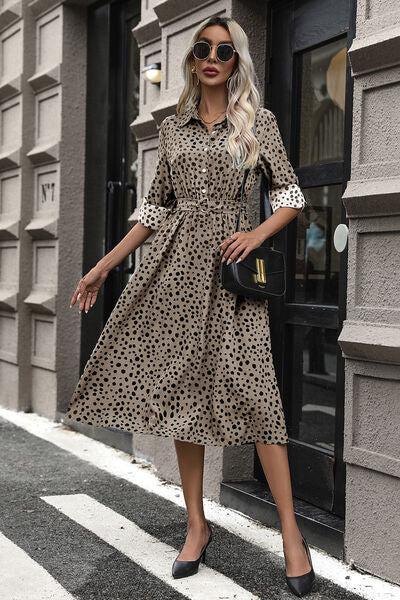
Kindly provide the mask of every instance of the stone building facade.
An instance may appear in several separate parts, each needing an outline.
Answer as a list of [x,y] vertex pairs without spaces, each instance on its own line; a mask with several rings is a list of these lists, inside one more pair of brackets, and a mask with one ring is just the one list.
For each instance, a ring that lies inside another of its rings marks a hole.
[[[118,54],[115,64],[127,64],[127,98],[135,98],[135,107],[125,120],[131,133],[131,179],[125,187],[136,205],[126,212],[122,229],[135,222],[138,207],[152,176],[158,141],[157,124],[174,110],[182,84],[178,63],[194,27],[209,15],[231,15],[245,26],[262,93],[274,86],[274,53],[268,52],[269,38],[287,15],[296,15],[290,26],[301,27],[301,15],[313,2],[297,0],[278,4],[233,0],[175,2],[144,0],[140,3],[43,0],[1,0],[0,17],[0,405],[16,410],[30,411],[61,421],[71,393],[115,298],[109,289],[88,318],[69,308],[69,301],[78,279],[105,252],[113,225],[104,207],[115,200],[120,181],[110,180],[107,124],[112,114],[124,113],[125,100],[112,93],[114,76],[96,72],[96,63],[113,59],[113,44],[123,43],[112,36],[122,10],[130,10],[127,21],[133,41],[128,58]],[[367,571],[400,585],[397,552],[400,540],[400,324],[399,313],[400,251],[400,4],[395,0],[350,0],[340,3],[352,37],[347,54],[351,77],[347,121],[351,137],[347,138],[348,174],[342,200],[343,224],[349,230],[343,285],[346,291],[337,343],[343,366],[344,394],[336,415],[343,411],[343,430],[336,432],[335,453],[345,465],[345,510],[342,520],[332,521],[335,512],[318,501],[318,493],[307,500],[301,494],[296,509],[311,542]],[[255,447],[247,446],[232,448],[206,448],[205,494],[274,526],[278,524],[272,502],[255,491]],[[82,432],[151,460],[165,479],[180,482],[173,443],[170,439],[80,427]],[[143,66],[161,62],[161,85],[150,84],[141,73]],[[315,19],[324,19],[322,8],[331,2],[322,0],[315,9]],[[320,520],[307,511],[307,505],[320,507]],[[285,122],[278,118],[288,147]],[[136,265],[147,246],[137,251]],[[264,97],[267,106],[274,98],[267,93]],[[295,455],[293,475],[296,490]]]
[[400,273],[400,112],[398,108],[400,88],[400,4],[393,0],[358,0],[357,6],[356,36],[349,52],[354,84],[352,156],[351,175],[343,199],[349,222],[349,233],[347,315],[339,340],[345,359],[345,408],[344,457],[347,473],[346,498],[346,557],[365,569],[395,582],[400,583],[400,569],[394,558],[399,541],[400,523],[400,422],[400,305],[399,301]]

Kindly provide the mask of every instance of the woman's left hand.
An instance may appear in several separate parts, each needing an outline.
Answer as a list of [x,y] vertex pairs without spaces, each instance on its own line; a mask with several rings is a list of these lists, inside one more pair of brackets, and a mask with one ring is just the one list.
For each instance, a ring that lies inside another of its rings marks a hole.
[[240,231],[233,233],[230,237],[225,239],[220,245],[220,250],[222,255],[221,260],[223,263],[226,259],[228,264],[235,260],[238,262],[243,259],[254,249],[260,246],[265,239],[260,232],[255,229],[248,232]]

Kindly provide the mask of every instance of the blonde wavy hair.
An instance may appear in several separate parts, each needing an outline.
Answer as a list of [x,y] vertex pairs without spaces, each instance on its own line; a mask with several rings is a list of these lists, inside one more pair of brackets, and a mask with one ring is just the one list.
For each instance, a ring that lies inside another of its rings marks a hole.
[[225,28],[230,34],[233,45],[237,52],[238,59],[231,75],[227,80],[228,94],[227,116],[229,131],[226,146],[227,152],[231,155],[233,167],[242,168],[251,168],[256,165],[259,153],[259,143],[252,130],[255,120],[256,111],[260,104],[260,95],[256,83],[256,75],[252,59],[249,52],[248,37],[236,20],[226,17],[211,16],[201,22],[193,36],[182,60],[182,69],[184,81],[184,86],[178,101],[176,111],[179,115],[198,104],[201,94],[201,87],[195,83],[195,75],[190,71],[193,64],[192,46],[206,27],[213,25],[219,25]]

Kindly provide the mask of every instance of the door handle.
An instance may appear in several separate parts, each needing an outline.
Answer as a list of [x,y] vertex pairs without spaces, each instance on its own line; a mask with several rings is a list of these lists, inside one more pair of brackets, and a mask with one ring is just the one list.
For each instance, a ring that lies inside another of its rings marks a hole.
[[122,186],[122,182],[120,181],[111,181],[111,180],[107,182],[107,190],[112,194],[114,194],[116,188],[121,188]]
[[334,236],[333,240],[335,249],[340,253],[346,248],[348,237],[348,228],[346,224],[340,223],[336,228],[334,232]]

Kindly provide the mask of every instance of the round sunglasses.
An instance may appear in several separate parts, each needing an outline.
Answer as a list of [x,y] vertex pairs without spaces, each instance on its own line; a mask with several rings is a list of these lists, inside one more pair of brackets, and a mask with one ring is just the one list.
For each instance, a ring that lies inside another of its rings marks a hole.
[[[194,57],[199,60],[204,60],[208,58],[211,52],[211,46],[209,42],[205,41],[198,41],[193,44],[192,48],[192,52]],[[217,59],[221,62],[226,62],[230,60],[233,56],[236,51],[230,44],[226,43],[219,43],[217,46]]]

